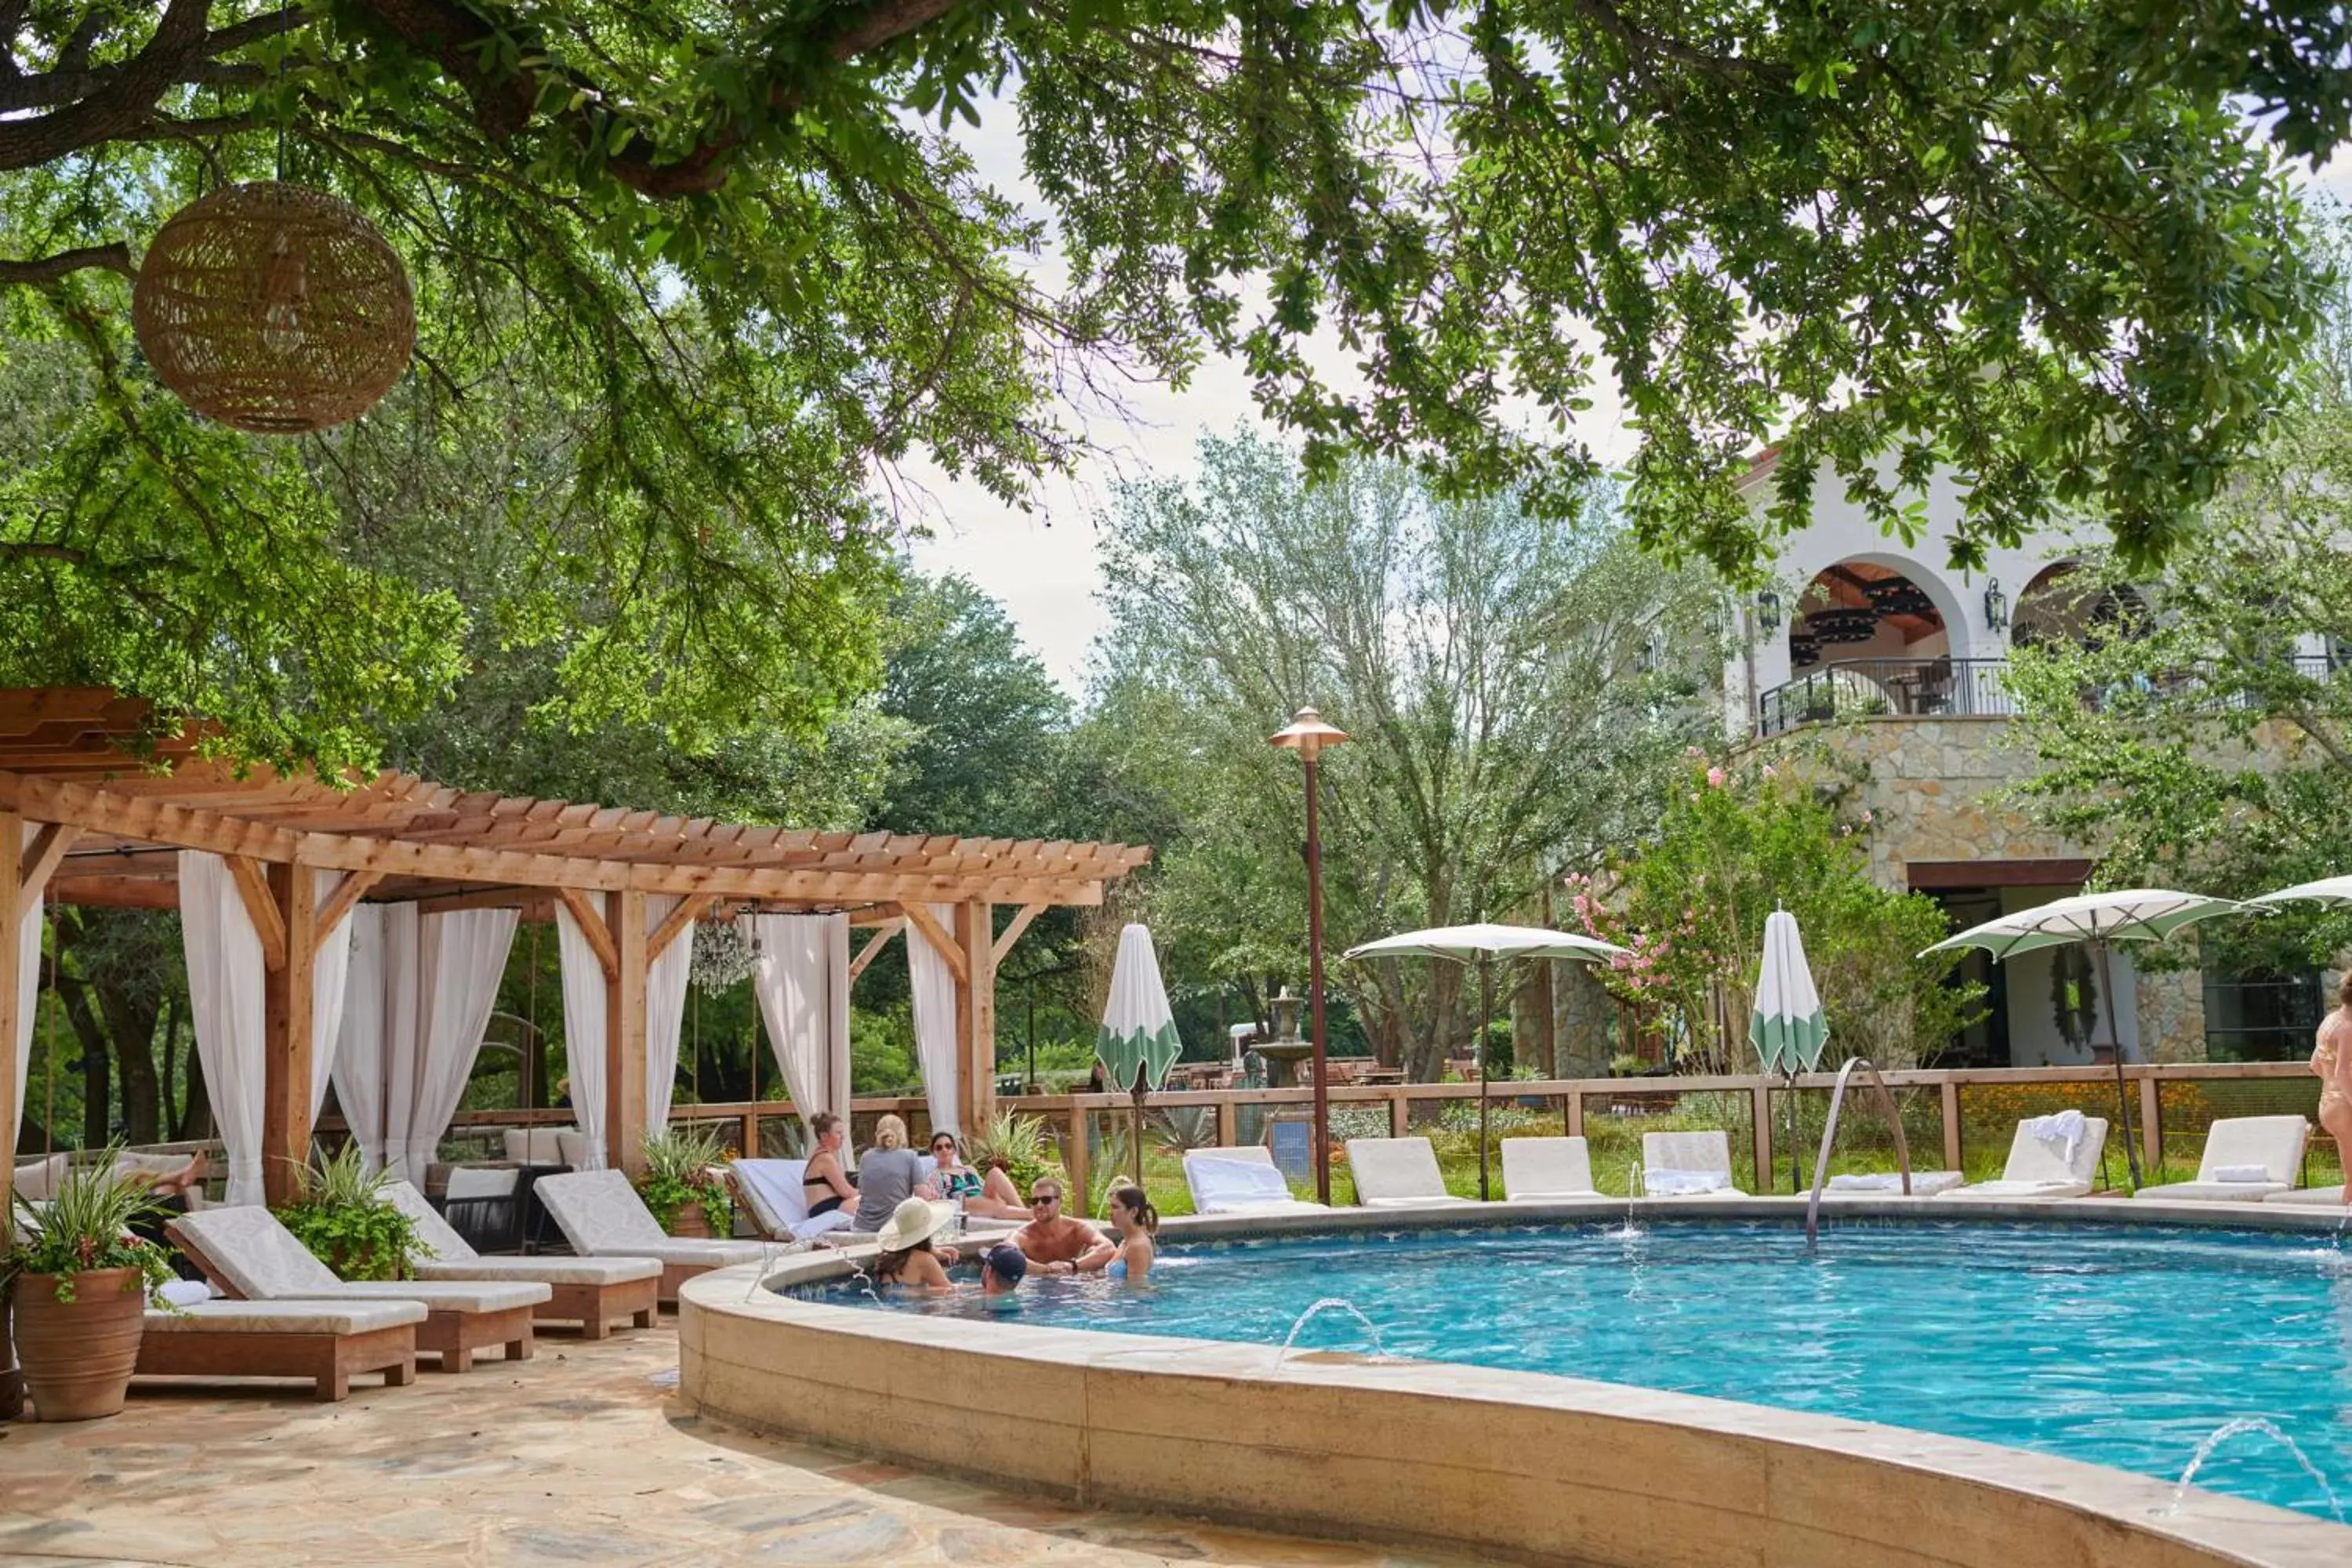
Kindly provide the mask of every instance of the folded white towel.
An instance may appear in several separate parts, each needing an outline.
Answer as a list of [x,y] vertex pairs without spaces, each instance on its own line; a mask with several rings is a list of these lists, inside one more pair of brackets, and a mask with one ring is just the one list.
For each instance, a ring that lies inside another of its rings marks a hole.
[[1205,1213],[1228,1205],[1259,1204],[1290,1199],[1291,1192],[1285,1175],[1274,1165],[1245,1161],[1195,1157],[1185,1164],[1199,1205]]
[[1729,1190],[1731,1186],[1730,1172],[1699,1171],[1651,1167],[1644,1172],[1644,1191],[1651,1195],[1685,1195]]
[[2027,1120],[2023,1125],[2028,1133],[2039,1141],[2057,1147],[2064,1163],[2072,1168],[2077,1149],[2087,1131],[2086,1119],[2079,1110],[2069,1110]]
[[211,1298],[213,1292],[209,1285],[201,1281],[172,1279],[157,1289],[153,1295],[159,1301],[171,1307],[186,1308],[200,1304]]
[[1829,1191],[1871,1191],[1901,1192],[1902,1179],[1899,1173],[1852,1173],[1834,1175],[1829,1181]]
[[2266,1165],[2257,1163],[2217,1166],[2211,1173],[2211,1180],[2224,1184],[2264,1184],[2273,1181]]

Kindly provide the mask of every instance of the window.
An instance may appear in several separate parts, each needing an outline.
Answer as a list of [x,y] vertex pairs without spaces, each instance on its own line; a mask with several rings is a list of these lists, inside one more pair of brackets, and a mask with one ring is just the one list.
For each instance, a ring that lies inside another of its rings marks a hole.
[[2209,1058],[2217,1061],[2295,1060],[2310,1054],[2315,1032],[2326,1010],[2317,973],[2310,971],[2285,973],[2261,971],[2224,973],[2208,970],[2203,976],[2203,1006]]

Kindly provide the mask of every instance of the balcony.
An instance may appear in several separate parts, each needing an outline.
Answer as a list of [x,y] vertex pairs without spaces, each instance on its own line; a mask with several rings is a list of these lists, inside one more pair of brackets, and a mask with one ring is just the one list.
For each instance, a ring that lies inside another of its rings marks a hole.
[[1811,668],[1798,678],[1760,694],[1755,731],[1759,737],[1777,735],[1805,724],[1855,718],[1906,717],[2006,717],[2015,710],[2005,682],[2006,659],[1900,658],[1860,658]]

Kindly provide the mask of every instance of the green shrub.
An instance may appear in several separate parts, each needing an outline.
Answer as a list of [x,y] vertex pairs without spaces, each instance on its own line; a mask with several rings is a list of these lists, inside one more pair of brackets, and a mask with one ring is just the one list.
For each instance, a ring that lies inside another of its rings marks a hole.
[[642,1144],[646,1167],[635,1183],[641,1197],[665,1232],[673,1232],[679,1210],[690,1204],[702,1206],[714,1234],[723,1237],[733,1233],[732,1200],[723,1180],[710,1173],[727,1159],[724,1143],[717,1133],[689,1125],[648,1136]]
[[1005,1161],[1007,1173],[1018,1189],[1025,1193],[1030,1183],[1045,1175],[1067,1180],[1059,1160],[1052,1155],[1046,1123],[1043,1118],[1005,1110],[990,1119],[986,1125],[965,1141],[965,1157],[974,1169],[984,1171],[992,1161],[1000,1156]]
[[0,1251],[0,1291],[12,1285],[18,1275],[56,1276],[56,1300],[69,1303],[76,1299],[76,1279],[80,1272],[127,1268],[139,1269],[151,1294],[173,1277],[163,1249],[130,1233],[129,1226],[160,1212],[142,1174],[116,1173],[115,1161],[120,1145],[109,1145],[100,1162],[70,1168],[50,1201],[37,1205],[20,1192],[14,1193],[16,1239]]
[[412,1253],[430,1254],[430,1248],[418,1238],[414,1221],[389,1202],[384,1194],[392,1179],[388,1172],[366,1173],[356,1143],[326,1161],[320,1169],[300,1172],[295,1201],[274,1211],[282,1224],[340,1278],[349,1280],[394,1280],[408,1277]]

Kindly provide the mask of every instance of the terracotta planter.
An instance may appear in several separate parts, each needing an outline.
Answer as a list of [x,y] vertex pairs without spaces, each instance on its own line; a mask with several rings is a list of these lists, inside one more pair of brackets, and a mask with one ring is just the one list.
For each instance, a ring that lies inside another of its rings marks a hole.
[[705,1208],[698,1203],[681,1204],[675,1213],[669,1233],[678,1237],[708,1238],[713,1235]]
[[141,1342],[145,1304],[144,1279],[135,1268],[82,1271],[74,1278],[74,1300],[57,1300],[58,1275],[22,1275],[15,1284],[15,1334],[27,1389],[37,1419],[44,1421],[82,1420],[115,1415],[122,1409]]

